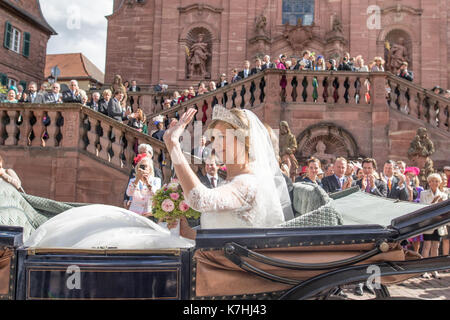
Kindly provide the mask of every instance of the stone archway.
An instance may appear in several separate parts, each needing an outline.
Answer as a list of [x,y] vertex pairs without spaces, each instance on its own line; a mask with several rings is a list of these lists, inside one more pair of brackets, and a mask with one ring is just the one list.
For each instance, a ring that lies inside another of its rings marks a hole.
[[359,152],[358,146],[352,135],[346,130],[331,123],[323,123],[321,124],[313,125],[302,132],[297,138],[298,146],[296,157],[299,161],[304,161],[313,156],[317,157],[324,163],[329,163],[334,161],[338,157],[343,157],[347,159],[355,159],[362,156]]

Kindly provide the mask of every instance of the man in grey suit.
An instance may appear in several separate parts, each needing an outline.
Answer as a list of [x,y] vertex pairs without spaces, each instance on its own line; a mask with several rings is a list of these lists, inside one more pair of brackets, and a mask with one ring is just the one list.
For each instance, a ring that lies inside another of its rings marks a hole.
[[115,94],[114,98],[109,101],[108,108],[108,116],[120,122],[127,119],[126,110],[122,108],[121,103],[124,97],[124,93],[119,91],[118,90]]
[[54,83],[52,86],[52,92],[48,93],[45,94],[44,99],[46,104],[53,104],[62,103],[62,95],[60,92],[60,84],[58,83]]
[[212,152],[210,148],[206,147],[206,140],[207,140],[205,136],[202,136],[201,139],[200,146],[193,149],[192,150],[191,154],[195,156],[203,161],[208,158],[210,157]]
[[43,104],[44,102],[44,96],[41,94],[37,92],[37,84],[34,82],[30,82],[28,86],[28,90],[26,99],[24,99],[21,102],[37,104]]

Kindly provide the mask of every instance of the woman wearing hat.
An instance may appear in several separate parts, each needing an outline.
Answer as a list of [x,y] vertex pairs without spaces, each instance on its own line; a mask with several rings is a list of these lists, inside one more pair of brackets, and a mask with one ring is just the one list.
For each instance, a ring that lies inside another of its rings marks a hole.
[[375,64],[373,66],[371,70],[373,72],[384,72],[384,66],[383,66],[385,62],[381,57],[375,57],[374,60]]
[[17,95],[17,88],[13,86],[11,86],[8,91],[7,94],[7,95],[6,99],[2,102],[7,103],[18,103],[18,100],[16,99]]

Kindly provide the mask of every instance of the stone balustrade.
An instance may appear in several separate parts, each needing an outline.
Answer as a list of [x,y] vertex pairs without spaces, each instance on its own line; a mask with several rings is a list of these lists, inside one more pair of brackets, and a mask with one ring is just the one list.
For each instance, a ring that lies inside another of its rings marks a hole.
[[411,82],[394,76],[390,74],[387,77],[386,90],[387,104],[392,108],[410,116],[416,119],[418,119],[434,127],[450,132],[449,112],[450,110],[450,100],[434,93],[430,90],[427,90],[420,87]]
[[131,168],[138,144],[145,143],[150,144],[153,148],[155,165],[159,166],[158,159],[160,154],[165,153],[167,161],[170,167],[169,157],[164,143],[138,131],[130,127],[91,109],[77,104],[44,105],[32,104],[0,104],[0,146],[11,147],[19,147],[48,149],[52,148],[74,150],[84,153],[120,170],[128,173]]

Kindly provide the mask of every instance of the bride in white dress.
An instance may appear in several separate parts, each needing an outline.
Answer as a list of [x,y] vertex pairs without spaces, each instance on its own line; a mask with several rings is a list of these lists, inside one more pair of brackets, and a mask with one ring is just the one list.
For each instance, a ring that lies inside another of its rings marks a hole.
[[[227,166],[227,182],[216,189],[208,189],[202,184],[185,157],[179,141],[181,136],[194,117],[196,110],[191,108],[182,116],[179,122],[174,120],[164,136],[164,140],[169,151],[174,168],[189,205],[201,213],[201,229],[254,228],[266,228],[275,227],[285,221],[285,212],[290,210],[291,206],[286,184],[277,162],[269,134],[255,114],[250,111],[237,109],[228,110],[220,106],[215,106],[210,130],[214,139],[213,148]],[[70,210],[50,220],[35,231],[25,245],[30,247],[61,248],[84,248],[82,249],[113,247],[121,249],[137,249],[187,247],[195,245],[190,239],[195,239],[196,231],[188,227],[186,220],[181,218],[180,229],[180,237],[172,235],[169,230],[161,227],[147,219],[123,209],[105,206],[89,206]]]

